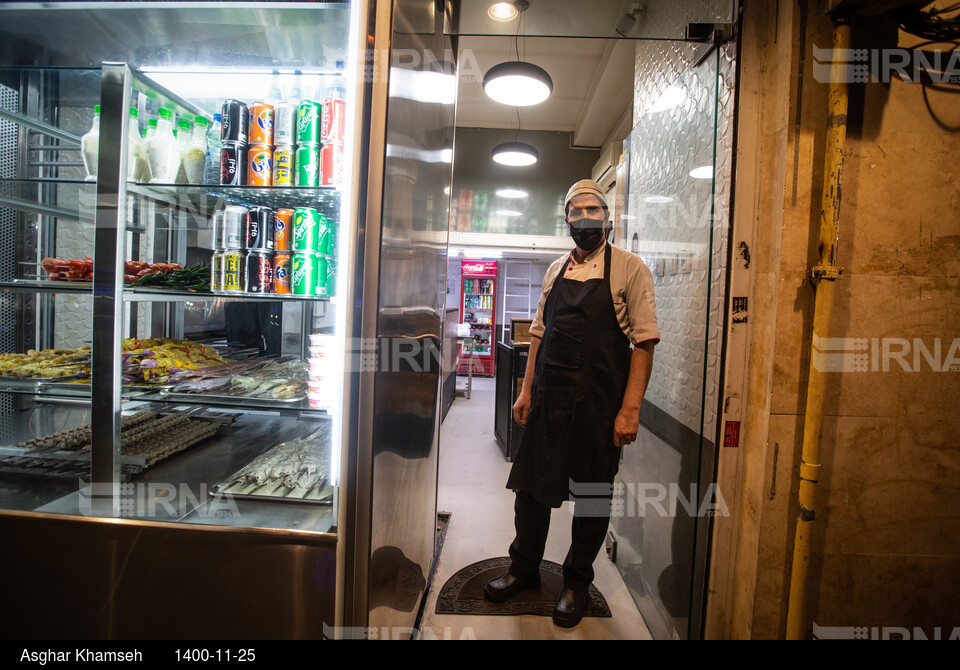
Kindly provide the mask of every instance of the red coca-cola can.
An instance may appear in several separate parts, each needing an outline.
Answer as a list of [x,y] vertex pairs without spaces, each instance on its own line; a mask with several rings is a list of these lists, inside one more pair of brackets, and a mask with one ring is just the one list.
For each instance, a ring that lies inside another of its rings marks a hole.
[[321,152],[321,185],[326,186],[338,186],[342,184],[343,178],[344,146],[343,142],[330,141],[323,145]]
[[339,88],[332,88],[327,92],[327,96],[323,103],[321,118],[321,142],[335,141],[343,142],[345,138],[345,116],[346,112],[345,91]]
[[273,261],[270,252],[259,250],[253,250],[248,253],[246,263],[246,279],[244,287],[244,291],[248,293],[273,293]]

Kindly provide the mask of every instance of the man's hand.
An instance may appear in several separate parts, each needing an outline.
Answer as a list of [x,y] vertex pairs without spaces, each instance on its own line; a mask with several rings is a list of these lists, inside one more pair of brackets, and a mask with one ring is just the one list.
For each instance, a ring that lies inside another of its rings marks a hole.
[[528,390],[521,390],[521,391],[513,407],[513,415],[516,422],[525,427],[532,401],[532,393]]
[[622,408],[616,417],[614,425],[614,446],[619,447],[627,445],[636,440],[638,428],[638,412],[630,411],[624,408]]

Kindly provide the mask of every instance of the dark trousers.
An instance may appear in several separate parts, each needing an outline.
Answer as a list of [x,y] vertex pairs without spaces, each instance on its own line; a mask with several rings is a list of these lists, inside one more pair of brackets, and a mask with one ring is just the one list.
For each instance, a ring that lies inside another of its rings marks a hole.
[[[596,500],[591,504],[575,503],[575,512],[572,524],[572,542],[563,565],[564,586],[577,591],[586,590],[594,579],[593,563],[604,543],[609,522],[610,512],[609,498]],[[516,490],[515,519],[516,536],[508,551],[512,561],[510,572],[516,576],[525,578],[537,572],[543,557],[550,522],[551,508],[544,505],[527,492]]]

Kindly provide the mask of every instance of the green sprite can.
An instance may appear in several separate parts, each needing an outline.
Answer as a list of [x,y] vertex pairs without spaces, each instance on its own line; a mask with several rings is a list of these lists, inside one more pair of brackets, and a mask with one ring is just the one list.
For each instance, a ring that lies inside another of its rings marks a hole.
[[335,256],[327,256],[326,260],[327,266],[327,274],[326,291],[328,296],[335,296],[336,294],[338,264]]
[[324,255],[329,255],[331,252],[332,233],[335,226],[334,221],[320,212],[318,215],[319,222],[318,229],[318,237],[317,246],[314,250]]
[[299,145],[304,143],[315,144],[319,147],[322,109],[322,104],[308,100],[301,100],[298,106],[296,132],[296,143]]
[[306,251],[295,251],[292,256],[291,265],[291,271],[292,275],[291,284],[292,295],[304,295],[309,296],[316,295],[317,265],[317,253]]
[[302,144],[297,147],[295,155],[295,186],[317,187],[320,183],[320,157],[319,145],[313,144]]
[[317,252],[320,240],[321,216],[317,210],[312,208],[295,208],[292,225],[293,231],[292,243],[291,247],[293,251],[302,251]]
[[316,282],[315,295],[322,296],[328,295],[327,287],[328,285],[328,260],[326,256],[321,254],[316,254]]

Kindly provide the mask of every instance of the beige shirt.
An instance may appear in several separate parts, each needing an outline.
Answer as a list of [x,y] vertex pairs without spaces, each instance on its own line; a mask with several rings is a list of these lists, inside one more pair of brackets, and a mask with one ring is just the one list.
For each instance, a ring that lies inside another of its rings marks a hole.
[[[647,341],[659,342],[652,274],[646,264],[637,256],[615,246],[611,246],[611,262],[610,279],[611,291],[616,317],[621,329],[634,345]],[[585,258],[583,263],[577,263],[572,253],[562,256],[552,263],[544,276],[543,287],[537,310],[529,331],[532,335],[542,338],[545,329],[543,312],[549,293],[569,255],[570,261],[564,278],[576,281],[586,281],[590,279],[603,278],[605,241],[600,247]]]

